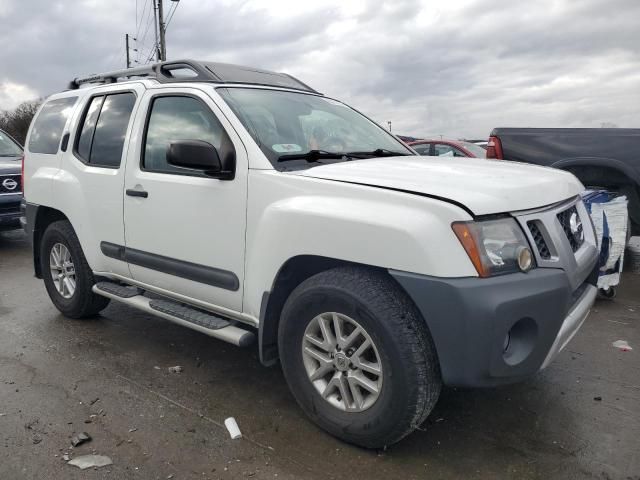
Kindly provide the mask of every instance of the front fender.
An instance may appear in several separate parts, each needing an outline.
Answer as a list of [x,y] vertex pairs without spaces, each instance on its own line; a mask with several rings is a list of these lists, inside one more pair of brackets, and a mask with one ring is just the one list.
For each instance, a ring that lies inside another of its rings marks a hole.
[[478,275],[450,227],[452,222],[471,219],[468,213],[456,206],[445,202],[406,193],[370,187],[263,171],[253,171],[250,175],[244,312],[258,317],[263,293],[271,290],[278,271],[291,258],[304,255],[318,256],[384,268],[443,277],[464,277]]

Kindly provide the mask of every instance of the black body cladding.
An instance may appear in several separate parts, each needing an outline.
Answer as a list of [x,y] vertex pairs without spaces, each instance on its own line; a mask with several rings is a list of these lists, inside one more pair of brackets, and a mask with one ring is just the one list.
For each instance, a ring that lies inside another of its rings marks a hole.
[[239,278],[232,272],[163,256],[126,247],[108,242],[101,242],[100,246],[102,253],[106,256],[160,272],[176,276],[197,282],[232,291],[237,291],[239,288]]

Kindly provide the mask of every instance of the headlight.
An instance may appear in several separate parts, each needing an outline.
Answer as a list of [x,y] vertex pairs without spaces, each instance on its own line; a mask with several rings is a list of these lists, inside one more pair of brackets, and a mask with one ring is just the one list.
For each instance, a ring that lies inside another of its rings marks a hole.
[[474,265],[480,277],[488,277],[503,274],[530,270],[534,265],[533,256],[527,241],[520,227],[513,218],[503,218],[499,219],[474,222],[453,222],[452,228]]

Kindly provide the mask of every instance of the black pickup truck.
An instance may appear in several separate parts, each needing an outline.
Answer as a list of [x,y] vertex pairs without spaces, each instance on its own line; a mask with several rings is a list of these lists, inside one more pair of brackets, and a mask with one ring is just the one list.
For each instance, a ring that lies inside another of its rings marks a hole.
[[628,200],[632,235],[640,235],[640,129],[606,128],[495,128],[491,133],[487,150],[487,158],[504,159],[552,167],[570,171],[587,187],[599,187],[626,195]]
[[21,214],[20,205],[22,198],[21,171],[21,158],[23,154],[22,147],[13,138],[0,129],[0,231],[12,230],[20,228],[20,218]]

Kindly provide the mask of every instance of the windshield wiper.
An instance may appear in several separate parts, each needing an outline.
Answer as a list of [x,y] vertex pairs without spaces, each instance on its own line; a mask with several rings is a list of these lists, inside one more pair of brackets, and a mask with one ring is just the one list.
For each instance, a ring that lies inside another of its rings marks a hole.
[[399,152],[381,148],[379,148],[372,151],[364,151],[348,152],[343,155],[350,157],[380,157],[401,156],[405,156],[412,155],[411,153]]
[[342,153],[325,151],[316,149],[303,153],[291,154],[287,154],[279,156],[277,161],[282,162],[296,160],[305,160],[308,162],[316,162],[321,159],[340,159],[349,155]]

